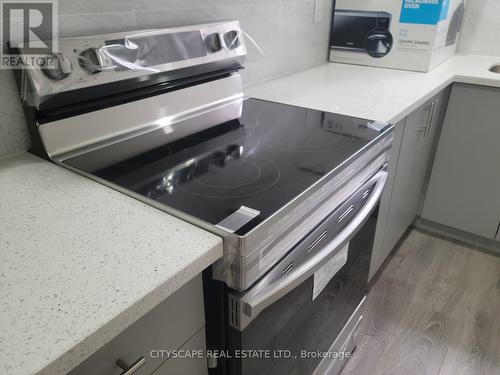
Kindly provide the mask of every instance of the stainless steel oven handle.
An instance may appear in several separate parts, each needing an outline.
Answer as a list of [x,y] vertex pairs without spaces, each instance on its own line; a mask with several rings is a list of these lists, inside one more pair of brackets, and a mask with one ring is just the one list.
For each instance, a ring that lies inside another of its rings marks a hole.
[[388,174],[384,171],[380,171],[367,182],[365,186],[369,186],[376,182],[375,186],[369,199],[360,211],[344,229],[321,250],[314,256],[281,279],[269,284],[265,277],[248,293],[243,296],[241,300],[243,313],[251,319],[255,318],[257,315],[267,307],[284,296],[310,277],[339,252],[356,234],[359,229],[368,219],[379,202],[381,196],[386,183]]

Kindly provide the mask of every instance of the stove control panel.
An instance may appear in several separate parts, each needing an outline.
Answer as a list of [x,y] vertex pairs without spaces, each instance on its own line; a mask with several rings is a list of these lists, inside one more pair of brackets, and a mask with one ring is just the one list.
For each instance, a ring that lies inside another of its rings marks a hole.
[[146,81],[151,75],[168,72],[172,79],[177,79],[176,72],[193,70],[193,74],[202,73],[206,70],[219,70],[228,67],[240,66],[247,53],[243,42],[241,29],[238,20],[216,23],[164,29],[159,29],[59,39],[59,52],[54,55],[55,66],[27,70],[35,96],[34,106],[37,107],[44,101],[44,97],[52,97],[56,94],[136,78],[142,82]]

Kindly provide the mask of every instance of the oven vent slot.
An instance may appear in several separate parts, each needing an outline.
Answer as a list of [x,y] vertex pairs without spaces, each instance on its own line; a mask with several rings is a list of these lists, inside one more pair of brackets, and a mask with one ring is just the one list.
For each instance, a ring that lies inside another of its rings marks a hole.
[[327,234],[327,230],[325,230],[322,234],[317,237],[309,246],[308,248],[308,252],[309,252],[320,242],[325,238]]
[[239,303],[237,299],[233,296],[229,294],[229,318],[230,322],[229,322],[231,326],[236,328],[239,327]]
[[339,223],[343,221],[354,209],[354,205],[352,203],[347,210],[341,215],[340,216],[338,220]]
[[284,270],[283,268],[282,275],[285,276],[291,269],[292,271],[293,265],[294,267],[294,262],[292,261]]
[[362,198],[364,199],[368,197],[370,195],[371,191],[371,189],[367,189],[369,190],[366,190],[363,194]]

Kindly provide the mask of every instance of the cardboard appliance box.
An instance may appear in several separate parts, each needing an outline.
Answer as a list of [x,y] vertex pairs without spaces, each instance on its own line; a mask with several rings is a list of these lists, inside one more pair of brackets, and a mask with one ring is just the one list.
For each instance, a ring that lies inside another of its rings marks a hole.
[[337,0],[332,23],[330,43],[330,61],[399,69],[428,72],[455,54],[466,0]]

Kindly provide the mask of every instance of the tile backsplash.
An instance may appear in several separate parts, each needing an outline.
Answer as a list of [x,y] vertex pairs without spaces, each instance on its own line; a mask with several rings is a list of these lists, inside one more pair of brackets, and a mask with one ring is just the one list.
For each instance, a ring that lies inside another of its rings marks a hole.
[[496,0],[467,0],[466,9],[461,29],[461,33],[458,48],[458,53],[500,56],[500,44],[498,40],[500,13],[500,1]]
[[[58,20],[60,37],[70,36],[183,25],[233,19],[239,19],[243,29],[248,36],[246,40],[248,55],[245,64],[246,69],[242,73],[245,85],[251,84],[312,67],[326,62],[331,13],[332,0],[158,0],[59,0],[59,13]],[[21,152],[29,148],[30,142],[11,71],[0,70],[0,84],[2,88],[0,92],[0,157]],[[258,49],[251,41],[250,37],[258,45]]]
[[0,69],[0,154],[0,158],[13,154],[19,153],[26,150],[30,147],[30,138],[26,126],[24,116],[19,98],[18,92],[12,72],[4,69]]

